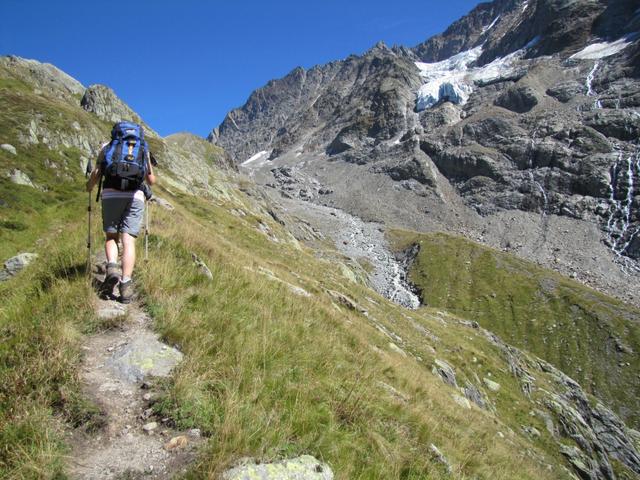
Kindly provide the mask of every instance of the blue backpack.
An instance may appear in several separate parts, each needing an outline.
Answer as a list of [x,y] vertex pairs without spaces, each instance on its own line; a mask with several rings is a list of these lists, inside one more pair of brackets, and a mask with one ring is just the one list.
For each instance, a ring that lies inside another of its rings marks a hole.
[[149,153],[148,145],[144,138],[143,128],[137,124],[129,122],[119,122],[113,126],[111,134],[111,142],[104,148],[104,158],[102,164],[103,187],[124,191],[130,191],[140,189],[147,173],[147,161]]

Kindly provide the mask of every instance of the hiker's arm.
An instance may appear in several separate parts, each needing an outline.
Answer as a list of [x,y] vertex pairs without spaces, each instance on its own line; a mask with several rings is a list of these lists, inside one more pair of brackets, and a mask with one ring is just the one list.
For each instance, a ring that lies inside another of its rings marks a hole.
[[152,163],[149,159],[147,164],[148,168],[147,171],[146,180],[147,184],[151,186],[155,184],[156,182],[156,178],[153,169]]
[[92,172],[87,182],[86,183],[86,189],[88,192],[92,191],[92,190],[98,181],[100,177],[101,172],[100,163],[97,163]]
[[104,144],[100,150],[96,161],[95,166],[86,184],[86,189],[89,193],[99,180],[101,175],[102,163],[104,159]]

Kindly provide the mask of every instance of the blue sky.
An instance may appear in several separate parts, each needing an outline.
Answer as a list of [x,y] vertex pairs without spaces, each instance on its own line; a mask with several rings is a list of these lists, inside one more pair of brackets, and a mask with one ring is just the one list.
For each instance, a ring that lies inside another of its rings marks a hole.
[[86,85],[101,83],[108,85],[155,129],[164,136],[182,130],[205,136],[222,121],[227,111],[243,104],[251,92],[271,79],[281,77],[298,65],[305,68],[362,53],[381,40],[390,45],[413,46],[440,32],[479,3],[475,0],[373,0],[261,1],[247,0],[225,1],[183,0],[177,1],[151,0],[120,2],[97,0],[0,0],[0,55],[12,54],[54,64]]

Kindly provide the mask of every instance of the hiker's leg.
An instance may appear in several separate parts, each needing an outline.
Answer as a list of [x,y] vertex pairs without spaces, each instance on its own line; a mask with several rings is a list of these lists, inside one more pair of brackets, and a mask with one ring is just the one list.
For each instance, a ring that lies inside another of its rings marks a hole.
[[128,233],[122,233],[123,252],[122,257],[122,274],[123,278],[131,278],[133,271],[135,263],[136,256],[135,249],[135,242],[136,238]]
[[134,198],[130,203],[126,212],[122,219],[121,227],[123,247],[122,262],[122,273],[123,279],[129,280],[132,275],[136,258],[135,247],[135,241],[141,229],[144,210],[144,201],[136,198]]
[[117,263],[118,255],[118,246],[117,242],[118,238],[118,234],[114,233],[106,232],[105,253],[108,263]]

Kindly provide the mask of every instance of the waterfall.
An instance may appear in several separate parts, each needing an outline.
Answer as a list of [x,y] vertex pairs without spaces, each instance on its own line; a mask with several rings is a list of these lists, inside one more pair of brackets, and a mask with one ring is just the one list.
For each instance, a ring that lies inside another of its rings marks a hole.
[[[637,184],[634,179],[640,176],[640,150],[636,145],[636,152],[625,154],[616,147],[618,154],[617,158],[610,170],[610,183],[609,187],[610,193],[610,212],[607,224],[607,237],[612,250],[617,257],[624,256],[632,242],[640,232],[640,224],[633,228],[632,223],[633,205],[634,197],[637,192]],[[639,270],[636,265],[631,266],[625,261],[625,267]],[[626,188],[626,195],[620,200],[622,190]]]
[[544,188],[541,183],[536,180],[534,176],[533,171],[529,170],[529,176],[531,181],[538,189],[541,193],[543,198],[543,203],[542,216],[546,216],[548,204],[548,197],[546,192]]
[[596,61],[592,69],[587,76],[585,85],[587,89],[587,96],[596,97],[596,100],[594,101],[593,108],[598,109],[602,108],[602,105],[600,101],[597,97],[597,93],[593,90],[592,83],[595,77],[595,74],[599,66],[599,61]]
[[546,192],[542,184],[536,180],[534,175],[533,168],[534,168],[533,161],[533,156],[537,132],[537,128],[533,131],[530,143],[530,150],[528,158],[528,172],[530,180],[536,187],[541,193],[543,198],[543,202],[542,217],[546,216],[548,204],[548,197]]

